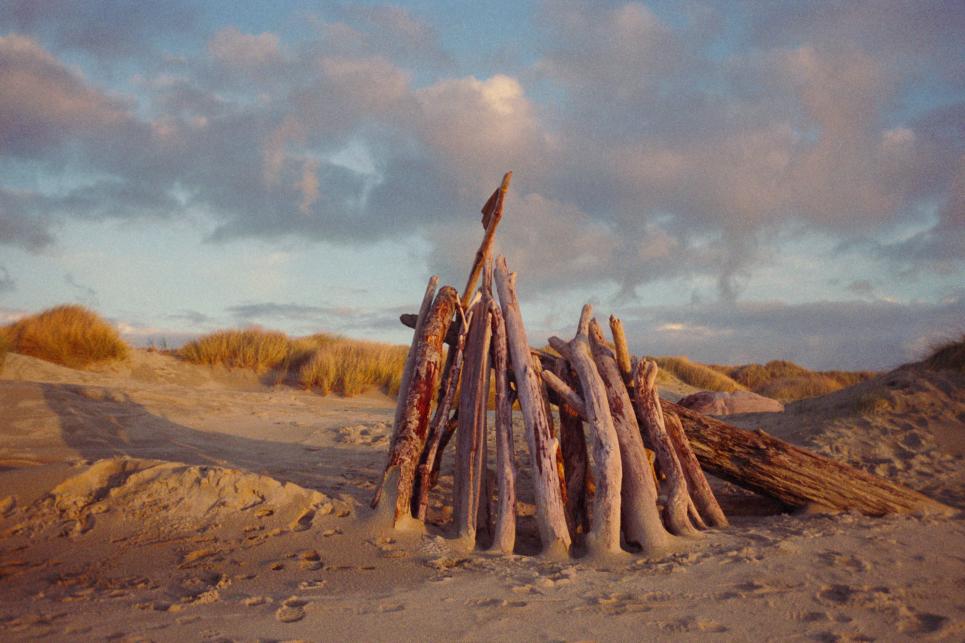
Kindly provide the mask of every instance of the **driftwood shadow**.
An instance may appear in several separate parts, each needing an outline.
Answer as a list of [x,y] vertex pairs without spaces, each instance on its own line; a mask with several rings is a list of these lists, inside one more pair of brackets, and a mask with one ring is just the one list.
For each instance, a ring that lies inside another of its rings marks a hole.
[[383,464],[383,453],[350,448],[321,447],[285,442],[248,438],[200,430],[174,422],[152,412],[123,392],[88,386],[45,383],[40,385],[47,407],[59,417],[62,441],[84,459],[91,460],[123,456],[237,469],[268,476],[322,492],[333,497],[347,494],[363,505],[370,500],[372,483]]

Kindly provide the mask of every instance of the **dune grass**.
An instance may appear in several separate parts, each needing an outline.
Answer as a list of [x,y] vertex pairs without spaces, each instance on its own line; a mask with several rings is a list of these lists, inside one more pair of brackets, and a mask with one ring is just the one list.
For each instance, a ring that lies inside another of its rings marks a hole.
[[178,351],[178,356],[193,363],[248,369],[260,374],[272,373],[274,382],[291,381],[324,394],[333,392],[346,396],[357,395],[371,388],[378,388],[390,395],[395,395],[398,391],[408,347],[349,339],[323,333],[301,338],[291,338],[281,332],[258,329],[218,331],[188,343]]
[[2,329],[6,350],[34,357],[72,368],[83,368],[95,363],[123,359],[129,354],[129,347],[120,337],[116,329],[95,313],[86,308],[76,305],[62,305],[22,319]]
[[6,336],[6,333],[0,329],[0,369],[1,371],[5,362],[6,356],[9,349],[9,341]]
[[646,357],[656,362],[660,369],[668,372],[682,382],[699,389],[728,392],[747,390],[745,386],[735,381],[730,377],[715,369],[693,361],[683,356],[666,356],[664,357]]
[[711,365],[710,367],[722,373],[747,389],[762,395],[784,401],[790,401],[823,395],[848,387],[873,376],[874,372],[864,371],[812,371],[792,362],[783,360],[776,360],[763,364],[748,364],[736,366]]
[[959,339],[949,341],[934,348],[930,356],[923,361],[924,366],[932,370],[949,370],[961,372],[965,372],[965,333]]

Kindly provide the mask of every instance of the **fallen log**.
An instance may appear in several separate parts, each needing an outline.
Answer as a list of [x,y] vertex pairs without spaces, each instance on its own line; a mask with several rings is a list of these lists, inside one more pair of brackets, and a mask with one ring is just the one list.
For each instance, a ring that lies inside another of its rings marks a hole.
[[388,501],[392,507],[392,524],[397,527],[402,519],[412,514],[411,503],[416,472],[427,436],[430,408],[434,394],[437,390],[442,358],[442,344],[457,305],[458,294],[453,287],[445,286],[439,290],[414,343],[415,354],[409,386],[404,399],[399,401],[403,406],[402,419],[394,435],[383,475],[371,502],[373,509],[379,505],[384,490],[388,490]]
[[691,511],[691,501],[683,471],[666,431],[664,419],[656,389],[657,365],[651,361],[639,361],[634,373],[634,402],[640,427],[649,445],[655,451],[657,464],[664,477],[663,486],[665,499],[663,511],[664,521],[669,531],[678,536],[695,536],[697,532],[691,518],[696,511]]
[[679,418],[687,437],[700,464],[709,473],[761,494],[774,498],[791,507],[808,507],[834,511],[854,510],[867,515],[930,513],[952,513],[953,509],[922,494],[856,468],[790,444],[761,431],[748,431],[690,410],[662,399],[660,404],[667,414],[674,414]]
[[599,326],[595,319],[589,324],[589,339],[591,351],[605,389],[616,431],[623,468],[622,496],[622,528],[626,541],[638,547],[644,555],[664,550],[672,539],[662,524],[657,504],[657,490],[649,461],[646,454],[637,418],[614,351],[607,344]]
[[557,337],[550,337],[550,343],[570,364],[576,373],[580,383],[593,446],[594,477],[597,485],[594,501],[592,523],[587,539],[587,550],[597,554],[620,552],[621,490],[623,473],[618,439],[604,384],[593,360],[588,336],[592,307],[587,303],[583,308],[576,334],[569,343]]
[[507,342],[514,372],[518,397],[525,425],[532,469],[532,476],[536,499],[536,516],[544,551],[551,556],[562,558],[568,556],[571,540],[566,524],[556,465],[557,442],[551,434],[542,395],[543,387],[534,369],[516,292],[515,273],[510,273],[504,257],[496,259],[496,284],[507,333]]
[[499,307],[493,301],[490,308],[491,330],[492,364],[495,375],[494,381],[495,393],[495,423],[497,486],[497,509],[491,551],[507,554],[513,553],[515,540],[516,503],[514,446],[512,420],[512,402],[507,375],[508,363],[508,351],[504,321]]

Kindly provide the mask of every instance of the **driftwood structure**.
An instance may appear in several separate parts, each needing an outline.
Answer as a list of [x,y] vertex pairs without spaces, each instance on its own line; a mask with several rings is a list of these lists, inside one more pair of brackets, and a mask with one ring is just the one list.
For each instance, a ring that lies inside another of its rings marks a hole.
[[[790,507],[814,506],[832,510],[855,510],[871,515],[949,510],[944,505],[891,482],[789,444],[759,431],[746,431],[660,399],[656,388],[657,364],[631,356],[620,319],[609,317],[612,342],[607,340],[589,305],[583,308],[573,340],[549,339],[556,354],[531,349],[520,310],[515,278],[504,257],[492,258],[494,241],[512,175],[508,172],[482,208],[484,235],[462,294],[431,277],[418,315],[403,315],[401,321],[415,330],[402,379],[387,462],[372,501],[397,527],[424,519],[447,444],[456,436],[453,496],[453,535],[470,547],[480,543],[494,552],[510,554],[515,546],[517,507],[517,473],[512,420],[514,402],[518,402],[525,431],[536,520],[544,554],[568,556],[574,543],[592,553],[607,555],[624,549],[648,554],[664,550],[677,537],[692,537],[708,527],[723,528],[728,524],[703,471],[776,499]],[[558,409],[559,429],[554,428],[552,407]],[[494,405],[494,427],[489,427],[489,405]]]

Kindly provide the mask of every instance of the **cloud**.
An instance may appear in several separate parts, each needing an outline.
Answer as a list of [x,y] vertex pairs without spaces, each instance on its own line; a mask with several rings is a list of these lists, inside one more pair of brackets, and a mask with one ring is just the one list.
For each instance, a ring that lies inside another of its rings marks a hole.
[[[684,355],[708,363],[737,364],[787,359],[814,369],[889,369],[902,363],[922,359],[937,341],[958,336],[965,330],[965,298],[958,296],[938,304],[917,303],[903,304],[879,300],[859,301],[817,302],[792,305],[780,302],[746,302],[735,305],[709,304],[628,308],[614,311],[623,319],[631,349],[635,354]],[[608,316],[608,311],[599,309],[598,318]]]
[[71,272],[64,275],[64,282],[69,286],[73,288],[77,294],[76,297],[77,301],[89,307],[95,307],[99,304],[97,292],[94,288],[78,282]]
[[230,306],[226,310],[237,322],[248,325],[281,325],[298,333],[311,334],[322,332],[346,333],[355,336],[368,333],[380,334],[386,330],[396,330],[400,328],[399,315],[411,311],[406,307],[374,308],[342,306],[311,306],[292,303],[258,302]]
[[0,23],[47,40],[62,49],[82,52],[90,55],[103,64],[110,64],[134,58],[148,59],[157,54],[163,39],[174,34],[181,36],[193,33],[196,15],[190,4],[174,0],[160,4],[137,2],[133,3],[122,0],[86,0],[82,2],[67,0],[46,0],[39,2],[32,0],[8,0],[0,5]]
[[[297,42],[279,33],[221,27],[202,45],[143,67],[134,96],[99,87],[57,55],[73,42],[55,15],[41,16],[19,1],[6,11],[26,34],[0,37],[0,84],[20,89],[0,95],[0,145],[19,162],[37,165],[41,179],[29,189],[0,180],[0,240],[36,250],[52,243],[57,224],[72,217],[104,219],[163,218],[204,211],[213,221],[212,243],[248,237],[362,244],[384,239],[427,241],[429,266],[445,275],[460,275],[478,240],[478,207],[508,168],[517,172],[500,243],[536,293],[614,284],[627,300],[640,286],[680,278],[713,280],[722,302],[737,302],[762,266],[781,270],[779,244],[794,234],[830,234],[882,260],[894,280],[929,271],[950,274],[962,269],[964,236],[962,230],[965,91],[959,76],[937,69],[962,58],[959,17],[897,5],[893,15],[828,4],[828,17],[805,17],[794,3],[761,7],[700,6],[671,21],[641,3],[547,1],[534,20],[542,29],[533,42],[538,62],[527,73],[477,76],[456,68],[431,25],[410,11],[389,6],[332,5],[315,23],[316,36]],[[748,22],[746,33],[728,33],[722,18]],[[909,60],[899,64],[886,47],[891,39]],[[119,13],[140,26],[150,13]],[[917,34],[902,30],[900,17],[921,28]],[[943,100],[918,99],[922,87]]]

